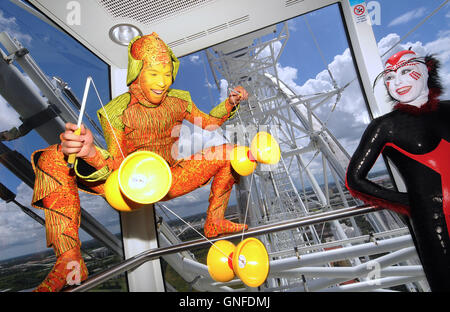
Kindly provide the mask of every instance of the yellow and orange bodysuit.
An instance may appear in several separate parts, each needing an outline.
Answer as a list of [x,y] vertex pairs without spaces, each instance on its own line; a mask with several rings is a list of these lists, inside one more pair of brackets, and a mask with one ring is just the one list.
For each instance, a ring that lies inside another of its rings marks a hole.
[[172,185],[168,193],[161,201],[166,201],[188,193],[206,184],[213,178],[204,232],[207,237],[213,237],[223,233],[228,233],[242,230],[244,226],[232,223],[224,219],[224,215],[233,185],[238,182],[239,176],[232,171],[229,154],[235,146],[231,144],[225,144],[221,146],[208,148],[196,154],[184,159],[178,159],[178,130],[184,119],[208,129],[212,126],[219,126],[230,117],[233,106],[226,100],[211,111],[209,115],[200,111],[192,101],[188,92],[177,90],[170,90],[164,100],[157,107],[148,102],[140,89],[139,84],[133,83],[130,87],[130,91],[118,97],[98,113],[108,147],[108,151],[97,149],[95,156],[83,160],[96,170],[83,174],[75,167],[78,176],[91,183],[105,180],[113,170],[117,170],[123,160],[122,152],[126,155],[139,150],[151,151],[160,155],[168,162],[172,172]]
[[45,210],[47,246],[53,248],[58,259],[52,271],[37,289],[39,291],[57,291],[66,285],[67,265],[68,261],[77,261],[81,268],[81,280],[87,278],[87,270],[80,253],[80,241],[78,237],[78,230],[80,223],[80,205],[78,189],[94,194],[103,195],[104,182],[112,171],[118,169],[125,156],[139,150],[155,151],[166,160],[171,168],[173,178],[171,187],[164,201],[186,194],[212,181],[204,232],[207,237],[213,237],[225,233],[240,231],[248,227],[243,224],[235,224],[223,218],[233,186],[240,178],[232,169],[229,155],[235,146],[231,144],[208,148],[186,159],[177,159],[178,142],[177,127],[185,120],[198,124],[199,119],[203,128],[222,125],[232,114],[233,106],[226,100],[213,109],[209,114],[202,113],[192,101],[188,92],[170,89],[159,105],[154,105],[148,101],[136,78],[129,84],[129,91],[113,99],[98,114],[108,148],[107,150],[95,147],[95,156],[76,160],[74,170],[67,168],[67,159],[62,152],[59,144],[34,152],[32,156],[32,161],[36,176],[32,205]]

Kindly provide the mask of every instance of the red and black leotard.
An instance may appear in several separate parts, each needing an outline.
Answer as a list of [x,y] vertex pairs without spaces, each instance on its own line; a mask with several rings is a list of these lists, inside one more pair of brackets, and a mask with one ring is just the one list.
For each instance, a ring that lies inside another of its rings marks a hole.
[[[396,211],[409,216],[415,244],[427,278],[432,291],[450,291],[450,128],[450,101],[430,101],[419,109],[403,104],[398,104],[394,111],[373,120],[369,125],[363,135],[360,143],[353,156],[347,169],[346,184],[352,195],[366,202]],[[403,178],[407,188],[407,194],[384,188],[368,180],[366,176],[381,153],[391,159]]]

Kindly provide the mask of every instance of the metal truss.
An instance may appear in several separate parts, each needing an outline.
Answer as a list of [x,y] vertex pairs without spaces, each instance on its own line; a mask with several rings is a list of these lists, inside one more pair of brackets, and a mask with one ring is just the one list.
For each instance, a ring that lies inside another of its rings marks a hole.
[[[238,134],[231,135],[233,143],[248,145],[256,131],[268,131],[278,139],[282,153],[280,162],[273,166],[258,166],[254,176],[248,177],[238,186],[237,195],[241,213],[248,213],[250,226],[257,226],[304,216],[319,212],[337,210],[361,203],[350,196],[344,185],[346,169],[350,156],[327,127],[327,123],[345,88],[357,79],[339,87],[328,68],[333,87],[328,92],[306,95],[298,94],[279,78],[278,71],[278,61],[290,36],[286,22],[278,29],[274,26],[223,43],[206,50],[206,55],[219,88],[219,77],[227,81],[231,88],[237,85],[243,85],[251,95],[247,103],[241,105],[239,112],[234,119],[225,124],[225,129],[231,129]],[[388,211],[367,214],[357,219],[353,217],[343,220],[334,220],[320,225],[312,225],[264,235],[259,238],[265,243],[272,260],[271,274],[277,271],[275,264],[286,259],[321,258],[313,256],[328,251],[324,244],[331,242],[340,242],[334,246],[342,255],[359,244],[351,238],[386,233],[406,228],[401,219]],[[371,254],[381,248],[379,244],[370,251],[349,257],[344,267],[336,267],[332,260],[314,264],[322,267],[320,275],[309,274],[305,268],[278,274],[275,279],[270,277],[262,289],[289,289],[298,285],[319,284],[323,286],[306,287],[311,291],[332,287],[338,292],[351,287],[338,285],[352,278],[330,279],[339,271],[346,271],[362,289],[368,290],[389,287],[394,281],[380,280],[378,287],[367,287],[362,284],[369,280],[360,272],[372,259]],[[418,268],[417,257],[412,247],[406,254],[396,249],[388,259],[395,259],[396,263]],[[426,282],[412,283],[423,279],[423,274],[415,274],[411,279],[394,279],[397,283],[404,283],[408,290],[427,290]],[[332,108],[325,120],[320,120],[315,109],[326,104]],[[401,237],[412,246],[409,235]],[[302,267],[301,261],[294,261],[294,266]],[[388,272],[400,270],[389,267]],[[332,281],[323,284],[320,279]],[[397,252],[403,256],[397,258]]]

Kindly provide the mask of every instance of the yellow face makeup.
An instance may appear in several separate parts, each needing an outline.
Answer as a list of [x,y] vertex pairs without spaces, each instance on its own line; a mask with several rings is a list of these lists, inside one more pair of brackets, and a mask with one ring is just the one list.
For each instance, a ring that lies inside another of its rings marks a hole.
[[146,64],[142,70],[139,76],[139,83],[142,91],[149,102],[153,104],[158,105],[162,102],[166,95],[170,86],[171,86],[173,81],[172,72],[172,68],[171,64],[164,64],[150,65]]

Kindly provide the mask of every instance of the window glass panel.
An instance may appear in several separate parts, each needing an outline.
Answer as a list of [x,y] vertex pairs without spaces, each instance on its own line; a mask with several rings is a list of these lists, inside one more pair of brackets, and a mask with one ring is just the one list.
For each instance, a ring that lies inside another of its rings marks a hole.
[[[227,97],[229,90],[241,83],[250,93],[249,100],[241,105],[238,116],[224,124],[221,130],[212,133],[199,129],[185,122],[181,131],[180,153],[187,156],[208,146],[217,145],[227,142],[237,143],[229,131],[244,126],[250,136],[256,124],[276,135],[282,151],[282,165],[271,171],[274,175],[269,178],[263,174],[271,169],[260,167],[258,176],[242,178],[250,186],[251,199],[240,194],[236,187],[227,209],[227,217],[239,222],[246,220],[250,227],[289,219],[311,213],[360,204],[350,196],[343,182],[346,166],[370,120],[366,102],[362,93],[339,7],[337,3],[233,40],[235,49],[227,50],[227,42],[183,57],[178,75],[173,87],[190,91],[193,100],[200,109],[206,113]],[[169,225],[174,234],[182,241],[201,238],[206,213],[210,188],[210,184],[182,197],[166,202],[157,208],[157,212]],[[270,255],[286,256],[294,253],[294,249],[338,239],[336,228],[326,223],[296,231],[285,231],[261,237]],[[340,228],[342,235],[354,236],[371,232],[377,224],[360,217],[350,220],[344,220]],[[391,183],[384,161],[380,156],[370,175],[384,185],[390,187]],[[172,277],[177,268],[175,263],[173,267],[164,265],[166,281],[178,290],[185,291],[190,289],[185,283]],[[207,249],[193,251],[189,256],[206,265]],[[178,273],[190,282],[189,265]],[[223,287],[242,288],[243,284],[238,282]],[[250,144],[242,136],[236,141],[240,144]],[[277,283],[272,281],[262,286],[270,289]],[[252,44],[239,46],[239,41],[248,42]],[[174,216],[169,209],[178,214],[184,221]],[[199,284],[190,285],[200,291]],[[342,262],[334,265],[349,265]]]
[[[106,104],[110,99],[109,76],[109,69],[107,65],[71,37],[47,24],[9,1],[5,1],[0,9],[0,32],[4,31],[21,42],[50,81],[56,76],[65,82],[81,103],[87,77],[92,77],[99,92],[102,102]],[[31,207],[32,189],[17,177],[2,164],[0,168],[1,182],[16,195],[16,203],[0,200],[0,271],[0,290],[12,291],[31,290],[43,280],[54,264],[55,258],[52,250],[46,247],[45,228],[22,211],[18,204],[23,206],[39,217],[45,218],[42,210]],[[80,229],[80,238],[82,242],[82,253],[91,275],[121,261],[120,257],[84,231]],[[80,192],[82,207],[88,212],[109,231],[121,239],[119,214],[107,205],[105,200],[99,196],[90,195]],[[36,150],[49,146],[35,130],[13,141],[2,142],[6,149],[16,151],[22,155],[29,166],[31,154]],[[4,98],[0,96],[0,131],[6,131],[21,124],[18,114]],[[101,106],[91,85],[83,122],[95,133],[102,145],[105,141],[96,131],[89,118],[99,127],[96,112]],[[105,291],[127,291],[124,274],[117,278],[104,283],[96,288]],[[25,72],[24,77],[36,92],[43,94]],[[23,69],[14,61],[13,66],[23,73]],[[1,49],[7,54],[5,47],[0,45]],[[78,109],[73,109],[78,115]]]

